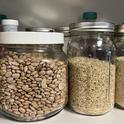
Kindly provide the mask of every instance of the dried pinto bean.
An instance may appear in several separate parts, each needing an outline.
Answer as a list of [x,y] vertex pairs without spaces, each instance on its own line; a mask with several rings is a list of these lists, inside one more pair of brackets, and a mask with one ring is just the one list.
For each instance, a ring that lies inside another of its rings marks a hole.
[[65,63],[59,60],[50,59],[46,59],[46,57],[44,61],[43,57],[39,57],[35,56],[35,54],[24,53],[20,54],[15,52],[9,52],[3,57],[5,58],[0,59],[0,106],[1,110],[13,116],[19,120],[26,121],[33,121],[45,118],[46,114],[50,114],[54,111],[58,111],[63,108],[66,102],[67,94],[67,75],[66,68],[67,68]]

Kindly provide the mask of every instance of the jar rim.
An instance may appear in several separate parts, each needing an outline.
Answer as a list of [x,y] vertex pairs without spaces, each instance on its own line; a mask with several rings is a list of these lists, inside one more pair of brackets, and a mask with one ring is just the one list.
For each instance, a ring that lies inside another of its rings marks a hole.
[[70,24],[70,28],[71,32],[74,31],[103,31],[110,32],[114,32],[114,24],[109,22],[80,22],[78,23],[74,23]]
[[37,27],[28,27],[27,26],[26,31],[39,32],[54,32],[54,29],[53,28],[49,28]]

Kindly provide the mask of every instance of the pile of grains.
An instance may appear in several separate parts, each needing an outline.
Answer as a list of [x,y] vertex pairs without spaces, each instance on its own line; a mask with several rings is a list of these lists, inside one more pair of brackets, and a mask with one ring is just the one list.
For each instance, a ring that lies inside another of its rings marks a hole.
[[120,57],[117,57],[116,62],[116,95],[115,100],[116,104],[123,108],[124,108],[124,56]]
[[56,113],[60,111],[65,105],[67,101],[66,102],[67,94],[67,67],[65,63],[63,61],[51,59],[43,59],[39,53],[34,54],[28,53],[23,53],[9,52],[1,59],[0,60],[0,107],[1,111],[17,120],[24,121],[34,121],[39,120]]
[[115,66],[111,64],[108,62],[96,59],[83,57],[76,57],[69,59],[69,103],[72,109],[77,112],[82,114],[91,115],[99,115],[104,114],[113,108],[114,102],[114,98],[115,80]]

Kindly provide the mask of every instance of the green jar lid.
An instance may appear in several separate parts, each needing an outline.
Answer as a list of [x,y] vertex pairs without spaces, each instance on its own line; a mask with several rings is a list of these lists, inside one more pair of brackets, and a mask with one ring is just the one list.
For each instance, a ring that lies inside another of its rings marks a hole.
[[0,24],[3,19],[7,19],[7,16],[3,14],[0,14]]
[[83,19],[95,19],[93,20],[97,19],[97,13],[95,12],[84,12],[82,16],[83,16]]

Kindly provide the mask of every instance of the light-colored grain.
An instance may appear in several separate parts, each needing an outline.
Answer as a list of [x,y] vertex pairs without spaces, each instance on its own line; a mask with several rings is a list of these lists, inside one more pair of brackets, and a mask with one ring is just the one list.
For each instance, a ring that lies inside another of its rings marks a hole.
[[117,57],[116,60],[116,94],[115,101],[118,106],[122,108],[124,108],[124,56],[120,56],[122,57]]
[[69,102],[69,103],[73,110],[77,112],[82,114],[93,115],[99,115],[104,114],[109,111],[113,107],[114,103],[114,97],[115,79],[115,67],[113,64],[109,64],[109,62],[91,58],[81,57],[76,57],[69,59]]

